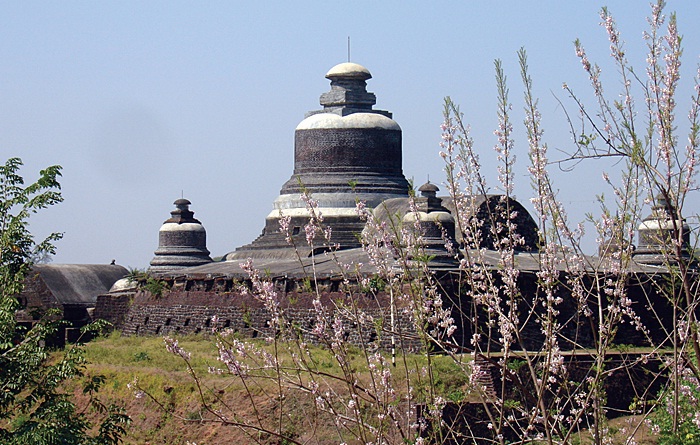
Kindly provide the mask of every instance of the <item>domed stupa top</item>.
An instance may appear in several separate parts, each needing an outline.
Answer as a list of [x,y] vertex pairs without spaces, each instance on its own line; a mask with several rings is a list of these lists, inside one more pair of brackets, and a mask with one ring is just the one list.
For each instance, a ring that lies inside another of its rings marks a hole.
[[436,198],[439,188],[434,184],[430,183],[429,179],[428,182],[422,185],[417,191],[421,192],[421,196],[428,198]]
[[372,77],[368,69],[359,64],[351,62],[346,62],[335,65],[328,71],[325,77],[332,80],[338,78],[358,78],[364,80],[370,79]]
[[198,220],[193,217],[194,213],[188,209],[191,202],[186,199],[182,198],[177,200],[173,203],[176,207],[176,209],[170,212],[172,217],[164,222],[166,223],[192,223],[201,224]]

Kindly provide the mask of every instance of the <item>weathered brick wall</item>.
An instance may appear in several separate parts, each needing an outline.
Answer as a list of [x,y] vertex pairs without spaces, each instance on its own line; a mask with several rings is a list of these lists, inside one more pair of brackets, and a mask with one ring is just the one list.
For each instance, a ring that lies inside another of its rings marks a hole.
[[[197,280],[190,282],[172,283],[172,289],[161,296],[155,296],[147,292],[132,293],[129,304],[124,296],[99,296],[95,314],[111,322],[126,335],[162,335],[174,333],[185,334],[210,332],[214,329],[228,329],[250,338],[263,338],[279,333],[269,310],[264,307],[263,303],[249,294],[223,289],[234,289],[232,283],[210,280]],[[382,294],[356,293],[349,296],[343,292],[329,291],[336,286],[327,283],[319,285],[324,289],[320,294],[320,300],[327,313],[326,321],[330,330],[335,315],[343,321],[343,340],[357,346],[365,344],[387,350],[391,348],[392,327],[389,295]],[[318,322],[313,303],[316,294],[302,291],[294,284],[282,281],[275,283],[279,293],[279,307],[290,326],[283,331],[284,335],[302,338],[309,343],[319,343],[319,339],[313,332]],[[417,352],[421,347],[411,315],[402,306],[395,310],[393,329],[396,346]],[[359,324],[347,313],[356,307],[363,315],[363,321]]]
[[[174,333],[187,334],[191,333],[210,332],[214,329],[228,329],[249,338],[263,338],[275,335],[276,328],[272,327],[270,312],[266,309],[237,306],[220,307],[208,306],[177,305],[172,306],[138,305],[132,307],[122,331],[128,335],[162,335]],[[387,350],[391,348],[391,333],[388,310],[364,310],[365,315],[373,318],[374,322],[368,322],[358,326],[346,318],[341,317],[344,321],[343,338],[346,342],[358,346],[364,344]],[[308,309],[289,309],[284,311],[285,319],[290,320],[293,327],[285,333],[290,337],[302,337],[306,342],[319,343],[319,338],[312,332],[317,323],[315,311]],[[401,315],[396,318],[395,328],[402,334],[396,336],[397,345],[401,345],[407,349],[415,351],[420,350],[420,343],[408,317]]]
[[[247,337],[266,337],[272,335],[271,315],[255,297],[239,290],[243,283],[221,278],[201,277],[203,278],[177,278],[167,283],[170,289],[160,297],[141,292],[127,296],[99,296],[95,315],[108,320],[128,334],[142,334],[161,335],[174,332],[185,333],[207,332],[214,328],[229,328]],[[319,281],[318,290],[323,305],[331,316],[356,304],[368,317],[362,326],[355,326],[349,317],[343,317],[346,341],[354,344],[373,343],[382,348],[390,347],[391,328],[389,296],[381,291],[375,295],[363,291],[356,284],[351,295],[339,291],[340,283],[336,280]],[[669,304],[643,281],[630,280],[628,294],[633,302],[632,308],[649,331],[644,333],[631,324],[626,316],[618,327],[614,343],[639,346],[665,343],[672,319]],[[458,328],[452,339],[457,343],[470,349],[473,334],[480,331],[482,347],[486,349],[489,339],[486,324],[488,317],[484,308],[475,306],[463,287],[459,287],[459,275],[448,273],[439,278],[445,295],[444,302],[453,308],[452,315]],[[591,317],[584,316],[578,302],[563,283],[555,292],[564,299],[557,307],[562,336],[559,346],[564,350],[581,347],[594,347],[598,311],[593,298],[590,302]],[[281,279],[274,283],[281,310],[300,335],[311,343],[318,340],[311,334],[316,324],[316,314],[312,303],[316,294],[304,288],[303,279]],[[410,316],[399,302],[395,315],[394,332],[402,334],[397,336],[397,344],[404,342],[404,347],[412,350],[420,348],[417,331]],[[537,276],[533,273],[522,273],[519,279],[520,294],[517,305],[521,314],[528,314],[533,295],[537,290]],[[544,340],[541,327],[533,315],[520,331],[526,350],[539,350]],[[493,338],[490,350],[498,350],[500,346]],[[540,315],[544,310],[539,303],[535,311]],[[215,315],[218,319],[218,326],[213,326],[212,320]]]
[[116,328],[121,328],[123,325],[132,302],[134,296],[134,292],[123,292],[121,293],[97,295],[96,305],[93,314],[93,319],[102,319],[112,323]]

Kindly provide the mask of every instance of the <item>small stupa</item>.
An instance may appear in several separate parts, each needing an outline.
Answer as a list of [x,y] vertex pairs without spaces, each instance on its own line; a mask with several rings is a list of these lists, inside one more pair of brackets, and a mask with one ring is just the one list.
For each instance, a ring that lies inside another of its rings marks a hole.
[[[643,219],[638,228],[638,245],[633,254],[633,258],[637,263],[653,265],[676,264],[680,258],[689,261],[691,257],[690,240],[690,227],[684,218],[679,218],[673,205],[664,196],[657,196],[650,215]],[[680,240],[681,258],[676,253],[675,246]]]
[[212,262],[206,246],[206,231],[200,221],[194,218],[194,212],[188,209],[191,204],[189,200],[182,198],[174,202],[176,209],[170,212],[172,216],[164,222],[159,231],[159,245],[150,264],[149,272],[171,272],[176,270],[200,265]]
[[427,265],[433,269],[457,267],[460,254],[455,234],[455,219],[449,210],[442,205],[442,198],[437,197],[438,187],[429,181],[419,188],[420,196],[415,198],[415,209],[405,214],[402,220],[404,226],[411,226],[417,229],[419,240],[418,246],[427,262]]

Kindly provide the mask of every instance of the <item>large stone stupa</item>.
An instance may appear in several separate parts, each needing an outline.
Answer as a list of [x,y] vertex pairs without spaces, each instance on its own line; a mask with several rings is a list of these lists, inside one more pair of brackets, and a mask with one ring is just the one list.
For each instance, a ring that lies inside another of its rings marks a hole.
[[[333,67],[325,76],[331,81],[331,90],[321,95],[320,102],[323,109],[309,112],[296,129],[294,171],[290,179],[283,185],[279,196],[274,202],[272,212],[267,216],[264,231],[256,240],[226,255],[226,260],[296,256],[279,229],[281,216],[291,217],[290,231],[295,244],[305,257],[312,252],[306,242],[304,228],[310,215],[302,195],[306,192],[318,203],[317,211],[323,216],[323,223],[332,228],[332,242],[342,249],[360,247],[357,237],[365,225],[355,213],[356,201],[364,201],[368,207],[374,207],[388,199],[408,196],[408,183],[402,171],[402,152],[401,129],[388,111],[372,109],[377,100],[374,94],[366,90],[366,81],[372,77],[367,68],[355,63],[342,63]],[[317,249],[323,250],[323,243],[319,240]]]

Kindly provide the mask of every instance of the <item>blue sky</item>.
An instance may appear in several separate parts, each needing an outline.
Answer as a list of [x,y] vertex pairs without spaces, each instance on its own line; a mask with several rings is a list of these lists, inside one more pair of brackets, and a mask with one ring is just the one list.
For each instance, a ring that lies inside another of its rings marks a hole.
[[[563,82],[589,97],[586,79],[574,54],[572,40],[580,37],[593,60],[601,62],[612,95],[620,88],[613,67],[607,62],[608,44],[598,16],[601,4],[592,1],[492,2],[355,1],[351,2],[200,2],[158,1],[10,2],[0,2],[0,158],[19,156],[25,161],[24,176],[31,180],[42,167],[56,163],[64,166],[63,189],[65,202],[35,217],[31,229],[40,236],[52,231],[64,232],[55,263],[107,263],[112,259],[125,266],[146,268],[157,245],[157,230],[183,192],[207,230],[211,255],[221,255],[257,237],[281,187],[293,172],[293,130],[307,111],[319,108],[318,97],[330,87],[324,76],[329,68],[347,59],[347,37],[351,37],[351,60],[367,67],[373,75],[367,89],[377,95],[377,108],[390,110],[403,130],[404,173],[419,185],[429,178],[439,185],[443,176],[438,148],[443,97],[449,95],[462,106],[491,183],[495,188],[494,130],[497,124],[493,59],[502,58],[509,80],[516,127],[516,152],[519,156],[517,197],[529,207],[531,193],[526,172],[527,146],[520,129],[522,98],[516,51],[526,47],[545,128],[545,137],[552,150],[571,148],[563,110],[556,98],[571,107],[561,88]],[[610,166],[588,164],[559,177],[560,197],[576,221],[596,210],[595,195],[606,191],[599,174]],[[685,49],[681,98],[689,95],[700,52],[699,1],[670,1],[666,12],[677,11]],[[649,9],[647,1],[607,1],[627,42],[628,56],[642,72],[646,49],[642,37]],[[687,102],[680,102],[679,122],[684,121]]]

